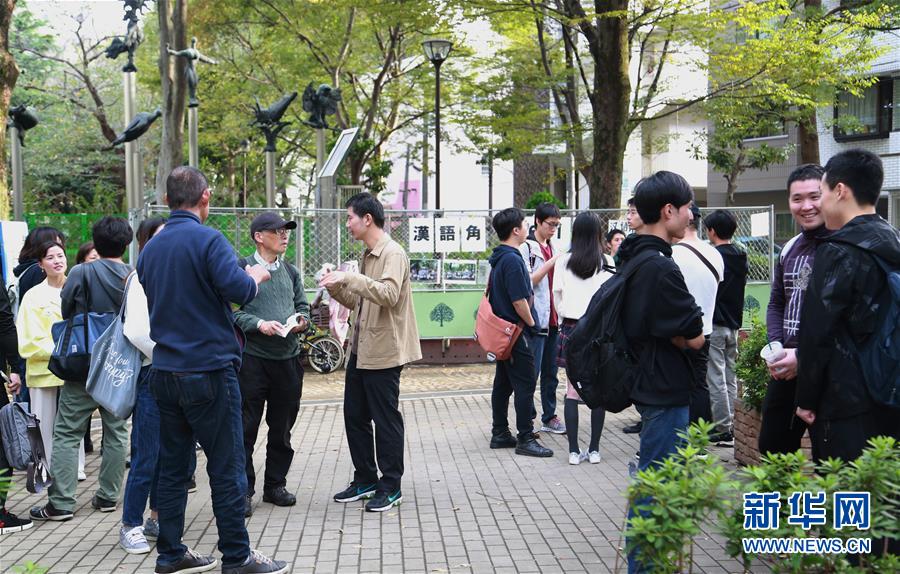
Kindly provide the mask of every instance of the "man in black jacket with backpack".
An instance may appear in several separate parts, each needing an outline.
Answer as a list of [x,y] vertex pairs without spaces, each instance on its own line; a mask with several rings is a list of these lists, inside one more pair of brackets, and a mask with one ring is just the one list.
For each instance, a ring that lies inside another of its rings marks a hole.
[[[678,434],[688,426],[693,373],[686,349],[699,350],[705,343],[701,311],[688,291],[682,274],[672,257],[672,242],[683,237],[692,216],[690,206],[693,199],[692,190],[684,178],[671,172],[661,171],[639,181],[635,189],[635,205],[644,225],[633,240],[622,244],[619,252],[621,272],[628,272],[629,265],[639,265],[629,279],[621,313],[626,336],[633,353],[637,355],[640,371],[634,382],[630,397],[641,416],[642,428],[640,436],[639,470],[658,465],[668,456],[675,452],[679,442]],[[628,552],[629,572],[649,571],[639,558],[639,549],[630,544]]]
[[826,165],[821,187],[822,194],[821,207],[827,228],[834,231],[819,245],[801,313],[798,351],[797,416],[809,425],[813,451],[818,459],[833,457],[851,461],[859,456],[871,437],[888,434],[900,440],[900,410],[886,405],[886,395],[876,387],[886,382],[872,377],[861,357],[861,352],[877,337],[884,318],[893,304],[885,270],[900,271],[900,234],[876,213],[875,205],[879,197],[883,180],[883,165],[878,156],[866,150],[854,149],[835,154]]

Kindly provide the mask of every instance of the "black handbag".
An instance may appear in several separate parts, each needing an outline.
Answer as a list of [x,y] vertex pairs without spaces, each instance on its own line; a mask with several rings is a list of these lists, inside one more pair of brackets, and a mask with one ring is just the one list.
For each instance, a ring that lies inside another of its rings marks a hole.
[[[85,383],[90,369],[91,354],[94,344],[116,317],[116,313],[98,313],[83,311],[53,325],[51,329],[54,341],[54,346],[48,366],[51,373],[65,381]],[[90,309],[92,304],[90,292],[87,288],[86,273],[90,266],[86,266],[82,279],[82,290],[86,298],[85,308]]]

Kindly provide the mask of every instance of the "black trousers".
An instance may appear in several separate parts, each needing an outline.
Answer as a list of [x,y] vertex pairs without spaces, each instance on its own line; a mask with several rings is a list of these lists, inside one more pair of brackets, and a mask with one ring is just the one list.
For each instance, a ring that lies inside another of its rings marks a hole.
[[[0,509],[5,508],[5,504],[10,486],[9,482],[1,479],[5,478],[11,478],[13,473],[13,468],[9,467],[4,454],[2,442],[2,437],[0,437]],[[0,407],[5,406],[9,402],[7,397],[6,388],[0,385]]]
[[[374,370],[357,368],[357,355],[352,353],[347,366],[345,378],[344,411],[345,428],[352,461],[354,466],[354,481],[360,484],[377,484],[378,491],[392,494],[400,489],[404,466],[404,422],[399,409],[399,388],[402,366],[385,369]],[[379,468],[383,476],[378,479]]]
[[510,395],[513,395],[516,420],[517,435],[521,438],[533,432],[532,417],[534,410],[533,396],[536,386],[536,377],[530,337],[523,332],[515,343],[510,359],[497,362],[491,400],[492,406],[492,434],[498,435],[508,430],[508,411]]
[[[806,423],[795,415],[795,401],[797,378],[788,380],[781,380],[771,379],[768,385],[765,398],[762,407],[762,420],[758,443],[761,454],[772,453],[786,454],[795,452],[801,448],[801,439],[807,428]],[[816,446],[813,445],[814,458],[817,452]]]
[[810,429],[810,436],[813,448],[813,458],[817,461],[833,457],[848,461],[857,459],[866,447],[869,439],[879,435],[890,436],[900,441],[900,426],[896,412],[884,407],[875,407],[868,412],[850,417],[831,420],[822,420],[817,418]]
[[304,374],[299,357],[283,360],[263,359],[245,353],[239,375],[239,382],[242,398],[243,434],[249,495],[255,494],[255,473],[252,456],[264,410],[268,429],[264,483],[264,492],[286,485],[286,476],[292,462],[294,451],[291,445],[291,431],[298,414]]
[[693,377],[690,398],[689,419],[690,423],[696,422],[701,418],[708,422],[712,422],[710,399],[706,379],[709,356],[710,339],[707,335],[704,346],[698,350],[689,349],[685,351],[690,359]]

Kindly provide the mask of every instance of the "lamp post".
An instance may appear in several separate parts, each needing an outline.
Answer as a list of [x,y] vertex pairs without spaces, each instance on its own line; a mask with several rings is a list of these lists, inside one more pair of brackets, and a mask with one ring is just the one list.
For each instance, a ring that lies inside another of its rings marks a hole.
[[450,41],[442,39],[431,39],[423,42],[423,48],[426,56],[435,67],[435,209],[440,210],[440,133],[440,66],[447,58],[453,45]]

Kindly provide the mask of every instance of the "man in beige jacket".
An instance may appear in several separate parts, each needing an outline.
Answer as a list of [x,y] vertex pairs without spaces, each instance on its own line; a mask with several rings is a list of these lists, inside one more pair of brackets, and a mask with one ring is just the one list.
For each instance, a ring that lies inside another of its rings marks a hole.
[[[422,358],[418,331],[412,303],[408,257],[402,247],[384,232],[384,208],[371,193],[360,193],[347,200],[347,227],[352,237],[366,244],[359,273],[333,271],[325,275],[320,282],[337,302],[353,310],[349,360],[345,380],[344,413],[346,433],[354,469],[354,477],[348,488],[334,496],[335,501],[345,503],[367,498],[366,511],[384,512],[401,502],[401,479],[403,472],[404,423],[398,408],[400,374],[404,365]],[[373,421],[377,431],[373,437]],[[378,478],[379,467],[383,476]]]

